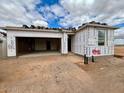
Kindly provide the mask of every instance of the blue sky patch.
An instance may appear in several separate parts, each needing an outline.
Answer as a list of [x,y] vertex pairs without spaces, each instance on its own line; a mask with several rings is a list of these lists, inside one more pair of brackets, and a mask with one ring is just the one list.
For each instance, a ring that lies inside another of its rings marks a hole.
[[124,27],[124,23],[121,23],[114,26],[120,27],[118,28]]
[[62,27],[58,24],[59,20],[59,19],[52,20],[52,19],[48,21],[49,26],[48,24],[49,27],[57,28]]
[[57,0],[42,0],[41,3],[42,1],[42,5],[50,5],[48,6],[59,3],[59,1]]

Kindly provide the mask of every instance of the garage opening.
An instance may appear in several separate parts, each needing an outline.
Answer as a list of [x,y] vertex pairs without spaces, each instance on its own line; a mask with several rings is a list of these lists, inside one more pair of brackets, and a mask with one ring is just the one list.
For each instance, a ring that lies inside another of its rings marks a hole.
[[38,38],[24,37],[17,37],[16,40],[16,47],[17,51],[16,49],[17,53],[17,56],[24,55],[24,54],[39,53],[55,52],[59,52],[60,54],[61,50],[61,39],[59,38]]

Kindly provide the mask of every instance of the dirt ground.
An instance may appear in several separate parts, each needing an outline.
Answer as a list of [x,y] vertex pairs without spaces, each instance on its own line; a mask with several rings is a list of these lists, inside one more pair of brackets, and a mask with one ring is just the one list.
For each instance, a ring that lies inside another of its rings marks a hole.
[[85,72],[89,75],[93,82],[94,88],[94,89],[98,91],[95,93],[124,93],[124,60],[122,59],[117,58],[113,57],[102,57],[100,58],[96,58],[96,62],[95,63],[91,63],[88,65],[84,65],[77,63],[77,65],[85,71],[87,71]]
[[83,58],[79,56],[73,55],[62,56],[58,55],[59,56],[47,56],[41,57],[21,58],[16,58],[0,60],[0,93],[124,93],[124,61],[121,59],[111,57],[97,58],[95,63],[91,63],[91,62],[87,65],[83,65]]
[[118,56],[123,56],[124,58],[124,46],[115,46],[115,55]]

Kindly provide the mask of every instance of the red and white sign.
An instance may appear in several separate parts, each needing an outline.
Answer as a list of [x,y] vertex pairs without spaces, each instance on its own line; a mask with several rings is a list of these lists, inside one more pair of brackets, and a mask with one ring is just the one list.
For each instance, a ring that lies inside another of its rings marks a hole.
[[93,55],[100,55],[101,53],[102,52],[98,49],[93,49],[92,52]]

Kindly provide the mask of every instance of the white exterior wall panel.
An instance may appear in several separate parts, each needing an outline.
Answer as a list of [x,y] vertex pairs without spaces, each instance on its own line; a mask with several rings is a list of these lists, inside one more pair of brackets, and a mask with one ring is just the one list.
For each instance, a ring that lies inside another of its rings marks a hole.
[[68,44],[67,40],[68,42],[67,37],[68,39],[67,33],[60,33],[46,32],[41,32],[27,31],[28,32],[24,31],[8,31],[7,34],[7,56],[10,57],[16,56],[16,37],[34,37],[49,38],[61,38],[61,53],[63,54],[67,54],[68,52],[68,45],[66,44]]
[[62,35],[61,42],[61,53],[63,54],[67,54],[68,52],[68,37],[67,33],[63,33]]
[[[92,34],[94,28],[92,28],[92,31],[90,28],[90,34],[91,34],[89,38],[93,38],[94,40],[94,45],[90,44],[92,45],[88,45],[88,47],[92,48],[91,49],[87,51],[92,51],[89,53],[92,53],[87,55],[89,56],[93,56],[91,55],[98,56],[102,56],[109,55],[113,55],[114,53],[113,49],[114,51],[114,41],[113,43],[114,31],[113,30],[105,29],[102,31],[106,31],[104,32],[107,33],[107,36],[105,36],[105,45],[103,46],[98,46],[98,31],[101,29],[102,30],[102,28],[98,28],[100,29],[95,28],[95,29],[94,33],[95,32],[93,36],[93,33]],[[95,49],[100,51],[100,54],[96,55],[95,55],[91,52]]]
[[[76,33],[74,37],[73,35],[72,43],[73,43],[72,45],[73,49],[72,47],[72,52],[77,53],[75,54],[83,55],[85,54],[90,57],[90,56],[94,55],[92,56],[100,56],[113,55],[114,53],[114,39],[113,41],[114,37],[114,31],[112,30],[100,28],[90,27],[88,27]],[[98,31],[101,30],[106,31],[104,32],[108,34],[106,35],[105,36],[105,45],[103,46],[98,46]],[[96,55],[93,54],[93,50],[97,50],[100,51],[100,54]]]
[[16,41],[15,36],[9,35],[7,37],[7,53],[8,57],[15,56],[16,56]]
[[52,33],[48,32],[41,32],[27,31],[28,32],[24,31],[8,31],[7,34],[8,36],[21,37],[42,37],[55,38],[62,38],[62,33],[54,33],[50,32]]
[[75,34],[72,38],[72,52],[73,52],[80,55],[84,55],[85,49],[84,48],[86,44],[87,38],[85,35],[88,33],[85,32],[86,28],[84,31],[80,31]]
[[3,42],[0,42],[0,58],[6,58],[7,56],[7,47],[6,49],[7,42],[6,37],[2,37],[4,36],[0,37],[0,40]]
[[[97,56],[112,55],[114,54],[114,31],[109,29],[98,28],[97,26],[97,28],[93,27],[85,27],[85,28],[77,32],[76,32],[74,36],[72,36],[71,43],[72,41],[71,46],[71,51],[77,54],[82,55],[86,54],[88,56],[93,56],[91,55]],[[68,37],[67,33],[60,33],[46,32],[42,32],[26,31],[28,32],[24,31],[8,31],[7,34],[7,44],[8,56],[16,56],[16,37],[41,37],[48,38],[46,37],[51,38],[60,38],[61,40],[61,53],[63,54],[67,54],[68,52]],[[98,46],[98,31],[101,30],[105,31],[106,34],[105,35],[106,39],[105,37],[105,45],[103,46]],[[94,55],[93,52],[95,50],[101,51],[100,52],[100,54]],[[41,47],[37,46],[37,49],[41,49]]]

